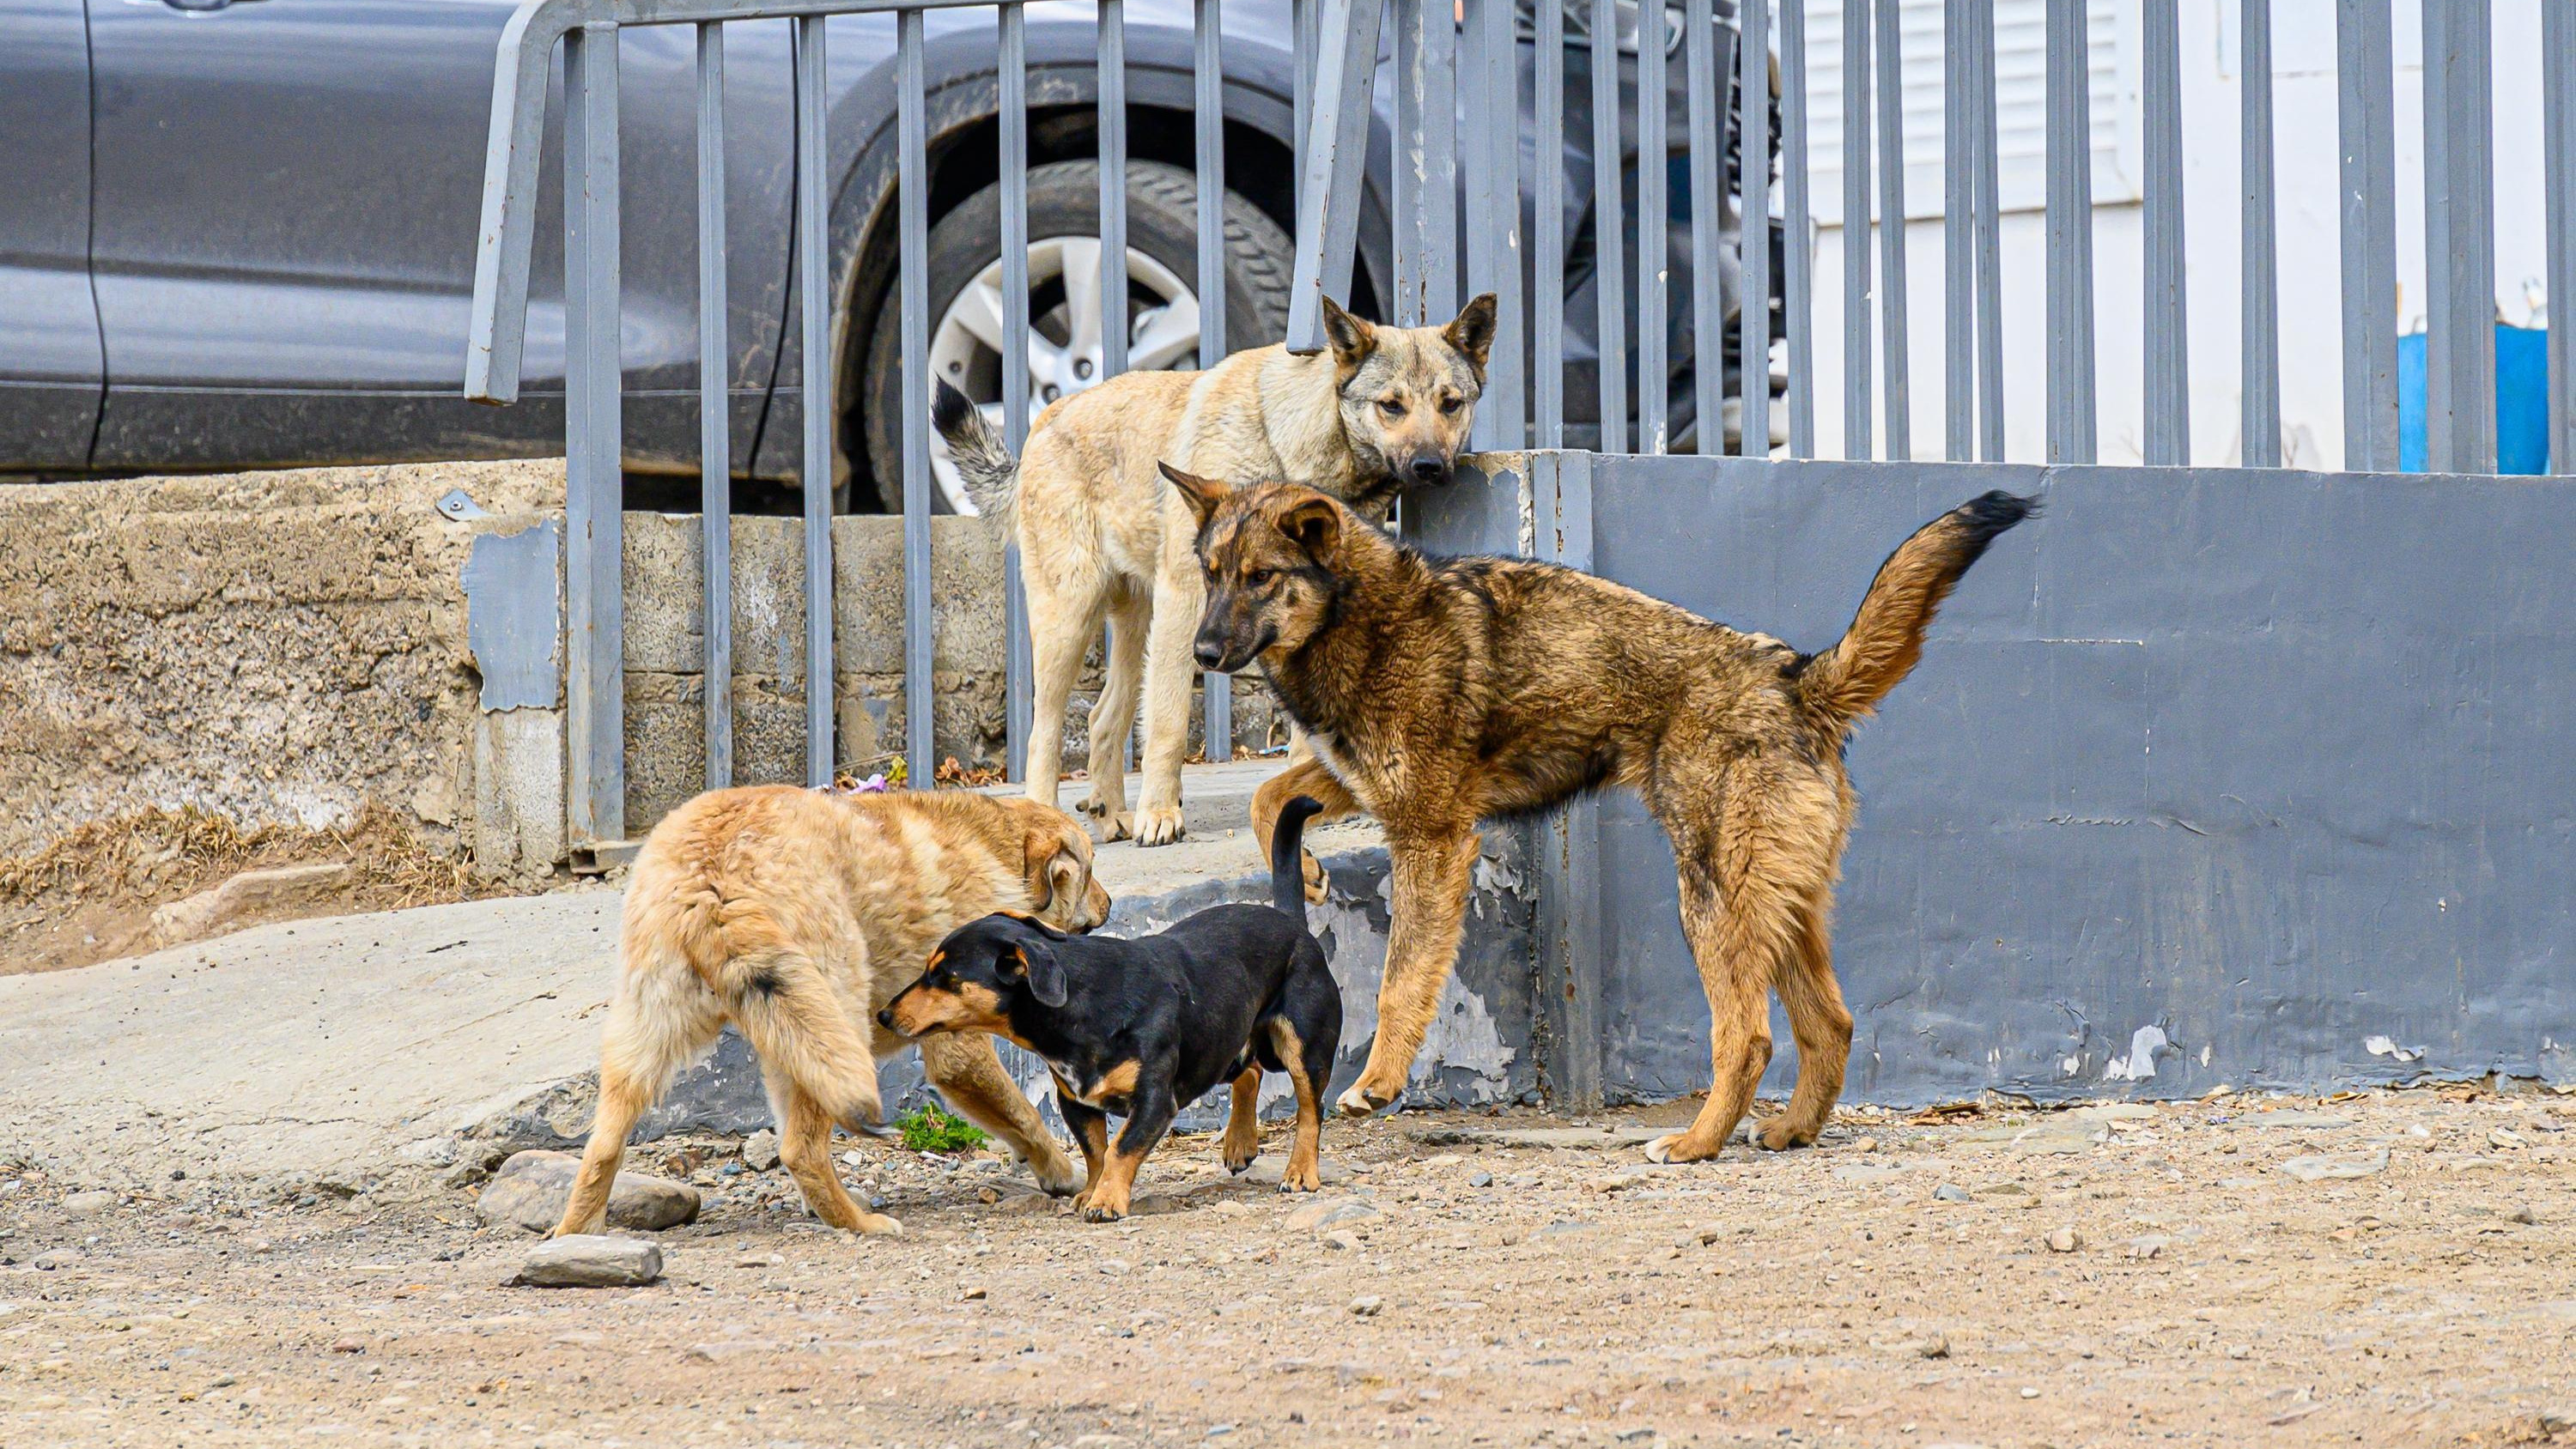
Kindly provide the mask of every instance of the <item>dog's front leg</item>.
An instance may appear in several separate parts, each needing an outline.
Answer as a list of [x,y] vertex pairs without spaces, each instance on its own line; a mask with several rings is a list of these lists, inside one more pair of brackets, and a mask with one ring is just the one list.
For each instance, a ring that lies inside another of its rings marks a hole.
[[1168,1129],[1178,1109],[1169,1091],[1159,1079],[1143,1082],[1131,1100],[1131,1112],[1093,1183],[1082,1198],[1082,1216],[1093,1223],[1122,1220],[1131,1210],[1134,1179],[1139,1168]]
[[1140,848],[1170,844],[1182,838],[1181,773],[1187,750],[1192,682],[1197,672],[1191,643],[1204,602],[1204,588],[1197,574],[1194,555],[1183,549],[1176,557],[1166,556],[1155,585],[1144,681],[1145,742],[1142,793],[1134,822],[1134,835]]
[[1336,1103],[1346,1115],[1365,1116],[1399,1099],[1455,961],[1462,934],[1464,910],[1481,841],[1472,827],[1422,835],[1390,832],[1392,901],[1390,939],[1379,997],[1377,1030],[1363,1073]]

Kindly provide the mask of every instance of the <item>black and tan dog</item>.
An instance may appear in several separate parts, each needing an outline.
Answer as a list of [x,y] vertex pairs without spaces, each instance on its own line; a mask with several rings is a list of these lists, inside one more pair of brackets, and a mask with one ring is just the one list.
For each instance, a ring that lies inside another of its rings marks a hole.
[[[1320,806],[1300,797],[1280,806],[1273,862],[1273,906],[1225,905],[1195,913],[1161,934],[1128,940],[1068,935],[1034,916],[1000,912],[954,931],[929,958],[929,969],[878,1013],[878,1022],[908,1036],[987,1031],[1044,1058],[1056,1078],[1060,1110],[1080,1141],[1090,1175],[1075,1203],[1091,1222],[1125,1217],[1137,1171],[1182,1107],[1223,1082],[1232,1083],[1231,1115],[1221,1148],[1227,1167],[1241,1173],[1258,1155],[1257,1091],[1264,1068],[1288,1075],[1298,1100],[1294,1144],[1282,1179],[1283,1191],[1314,1191],[1319,1185],[1321,1102],[1338,1048],[1342,1003],[1322,950],[1305,925],[1300,839],[1302,822]],[[1114,1147],[1108,1141],[1107,1116],[1126,1119]]]
[[1713,1088],[1691,1128],[1650,1143],[1650,1158],[1679,1162],[1716,1156],[1745,1112],[1770,1056],[1767,992],[1782,996],[1800,1050],[1799,1079],[1785,1112],[1760,1126],[1755,1141],[1773,1150],[1812,1142],[1841,1090],[1853,1024],[1830,967],[1830,897],[1856,803],[1842,758],[1850,729],[1914,667],[1934,611],[1993,538],[2034,512],[2035,502],[1993,491],[1925,525],[1882,564],[1843,639],[1811,656],[1571,569],[1518,559],[1428,557],[1362,525],[1343,505],[1313,490],[1275,482],[1241,489],[1165,469],[1197,515],[1207,600],[1195,647],[1201,665],[1232,672],[1255,662],[1318,756],[1267,781],[1254,799],[1255,836],[1268,841],[1283,798],[1316,797],[1329,817],[1366,809],[1383,823],[1392,858],[1392,927],[1374,1040],[1364,1072],[1339,1101],[1344,1112],[1368,1113],[1400,1095],[1457,952],[1481,820],[1531,812],[1604,785],[1635,788],[1670,837],[1678,862],[1681,921],[1712,1008]]

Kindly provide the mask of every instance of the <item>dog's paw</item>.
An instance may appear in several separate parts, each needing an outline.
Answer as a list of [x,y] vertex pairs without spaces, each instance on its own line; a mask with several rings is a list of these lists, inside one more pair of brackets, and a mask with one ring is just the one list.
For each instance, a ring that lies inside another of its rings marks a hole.
[[1364,1078],[1339,1096],[1336,1103],[1338,1110],[1345,1115],[1353,1117],[1367,1117],[1396,1101],[1399,1093],[1372,1087]]
[[1129,1203],[1122,1197],[1112,1201],[1108,1194],[1097,1194],[1081,1207],[1080,1214],[1084,1221],[1094,1223],[1106,1223],[1120,1221],[1128,1216]]
[[900,1221],[888,1215],[873,1213],[861,1213],[855,1230],[865,1236],[899,1237],[903,1235],[904,1229]]
[[1083,1184],[1083,1175],[1074,1165],[1068,1156],[1059,1149],[1031,1158],[1029,1164],[1033,1176],[1039,1187],[1050,1196],[1060,1198],[1075,1194]]
[[1783,1116],[1774,1118],[1758,1127],[1750,1136],[1754,1145],[1766,1151],[1783,1151],[1806,1147],[1815,1141],[1817,1133],[1814,1128],[1801,1128]]
[[1311,1164],[1301,1167],[1292,1164],[1284,1174],[1280,1186],[1282,1193],[1311,1193],[1319,1191],[1321,1184],[1320,1172],[1316,1165]]
[[1143,807],[1133,813],[1130,829],[1139,847],[1155,847],[1179,842],[1184,836],[1183,812],[1178,805]]
[[1649,1162],[1668,1165],[1710,1160],[1717,1156],[1720,1150],[1718,1146],[1702,1147],[1690,1141],[1690,1133],[1686,1131],[1663,1135],[1646,1144],[1644,1154]]
[[1222,1161],[1229,1172],[1238,1175],[1248,1170],[1259,1155],[1259,1141],[1257,1135],[1249,1134],[1243,1139],[1238,1139],[1230,1130],[1222,1145]]
[[1311,852],[1302,852],[1302,867],[1305,899],[1310,904],[1323,904],[1328,896],[1329,876],[1325,869]]

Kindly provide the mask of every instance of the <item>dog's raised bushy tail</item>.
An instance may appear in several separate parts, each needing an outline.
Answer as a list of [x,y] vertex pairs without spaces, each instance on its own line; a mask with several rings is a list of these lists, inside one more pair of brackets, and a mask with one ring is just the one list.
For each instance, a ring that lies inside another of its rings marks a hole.
[[1286,802],[1277,818],[1271,844],[1273,905],[1302,922],[1306,919],[1302,850],[1302,830],[1305,821],[1322,810],[1322,804],[1311,796],[1299,795]]
[[1006,524],[1016,503],[1018,465],[981,411],[944,379],[935,379],[933,423],[949,445],[950,459],[981,515]]
[[1809,710],[1839,729],[1870,712],[1912,669],[1920,657],[1924,634],[1942,602],[1995,537],[2039,511],[2039,501],[1993,490],[1933,520],[1902,543],[1878,570],[1849,629],[1838,643],[1808,661],[1795,680],[1798,694]]

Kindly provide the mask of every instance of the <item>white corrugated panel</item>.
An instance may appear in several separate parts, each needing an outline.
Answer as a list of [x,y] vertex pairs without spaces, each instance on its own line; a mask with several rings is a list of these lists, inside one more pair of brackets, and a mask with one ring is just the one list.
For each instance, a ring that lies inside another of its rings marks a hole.
[[[2006,211],[2039,209],[2045,200],[2045,0],[1994,0],[2000,203]],[[2138,128],[2135,75],[2137,0],[2088,0],[2089,82],[2094,148],[2094,196],[2097,204],[2134,201],[2139,194],[2121,155]],[[1908,214],[1917,218],[1941,215],[1944,132],[1944,0],[1899,0]],[[1842,216],[1843,0],[1805,0],[1808,18],[1811,194],[1818,223],[1838,226]],[[1877,115],[1876,74],[1872,71],[1872,117]]]

